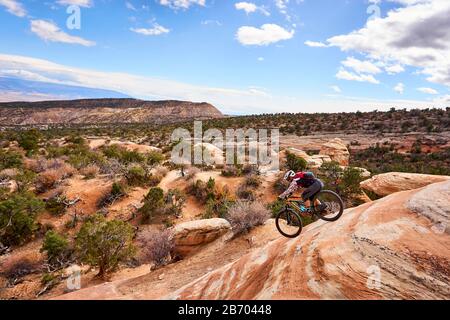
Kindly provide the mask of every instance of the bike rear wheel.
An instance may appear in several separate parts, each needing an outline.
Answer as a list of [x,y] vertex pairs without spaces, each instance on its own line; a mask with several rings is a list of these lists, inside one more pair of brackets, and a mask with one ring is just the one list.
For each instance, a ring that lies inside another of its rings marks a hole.
[[[320,219],[331,222],[336,221],[342,216],[344,209],[344,204],[342,198],[336,193],[332,191],[327,190],[323,190],[317,194],[314,198],[314,203],[313,208],[314,214],[316,214]],[[320,205],[316,205],[317,200],[319,199]]]
[[291,209],[285,208],[277,214],[276,221],[275,219],[276,226],[279,232],[284,236],[290,238],[294,238],[300,235],[303,226],[301,218],[295,211]]

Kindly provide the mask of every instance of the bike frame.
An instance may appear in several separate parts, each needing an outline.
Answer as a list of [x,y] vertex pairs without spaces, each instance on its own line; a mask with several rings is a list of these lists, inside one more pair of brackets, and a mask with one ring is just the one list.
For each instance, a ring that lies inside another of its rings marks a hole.
[[302,198],[300,197],[289,197],[286,201],[286,209],[291,209],[295,211],[298,214],[303,217],[308,216],[312,214],[314,214],[314,210],[312,206],[309,208],[309,212],[303,212],[300,207],[302,205],[304,206],[305,204]]

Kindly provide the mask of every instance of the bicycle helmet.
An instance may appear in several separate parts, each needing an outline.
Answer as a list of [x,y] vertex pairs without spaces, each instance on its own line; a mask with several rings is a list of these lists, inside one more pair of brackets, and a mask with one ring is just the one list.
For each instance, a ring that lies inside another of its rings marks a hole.
[[287,172],[284,177],[284,180],[289,181],[290,178],[294,177],[296,173],[292,170],[291,170]]

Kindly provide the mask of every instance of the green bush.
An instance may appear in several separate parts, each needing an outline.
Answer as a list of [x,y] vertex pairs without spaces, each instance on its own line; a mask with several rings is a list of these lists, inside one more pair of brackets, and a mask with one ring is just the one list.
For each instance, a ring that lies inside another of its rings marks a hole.
[[20,147],[24,149],[27,153],[27,155],[30,155],[37,151],[39,147],[39,142],[41,138],[41,134],[38,130],[34,129],[26,131],[25,131],[18,133],[17,140]]
[[141,163],[145,163],[146,161],[146,157],[142,154],[136,151],[130,151],[118,145],[109,145],[111,146],[106,146],[102,148],[102,151],[104,155],[108,158],[115,159],[122,163],[122,164]]
[[45,252],[47,255],[47,260],[50,264],[55,265],[55,264],[59,265],[63,265],[68,257],[71,253],[68,240],[63,236],[53,231],[48,231],[45,236],[42,247],[40,252]]
[[166,205],[165,212],[166,214],[173,215],[178,217],[181,216],[183,207],[184,207],[186,200],[186,196],[183,192],[178,189],[170,189],[165,196],[165,207]]
[[134,186],[143,186],[147,185],[150,181],[149,176],[146,171],[142,166],[138,165],[134,165],[129,168],[125,174],[125,176],[129,185]]
[[143,206],[139,210],[142,216],[142,222],[149,222],[155,215],[163,212],[164,206],[164,192],[161,188],[155,187],[156,188],[151,188],[143,200]]
[[20,192],[24,192],[28,191],[31,186],[35,183],[36,175],[35,173],[29,170],[25,169],[23,170],[22,170],[16,175],[15,180],[18,186],[18,191]]
[[21,154],[17,152],[13,151],[6,151],[2,149],[0,149],[0,170],[12,168],[22,168],[23,164],[23,158]]
[[208,202],[208,200],[213,199],[214,199],[215,185],[215,180],[211,177],[206,184],[203,180],[198,180],[192,183],[188,189],[188,193],[192,195],[199,201],[204,204]]
[[292,170],[296,172],[303,171],[307,168],[308,165],[306,160],[292,153],[288,152],[286,158],[286,165],[288,170]]
[[133,227],[128,223],[118,220],[112,220],[108,221],[101,215],[97,214],[87,219],[76,236],[76,248],[80,258],[84,262],[99,268],[98,276],[103,278],[111,271],[115,270],[119,263],[126,261],[134,256],[135,249],[132,243],[134,235]]
[[126,186],[121,182],[114,182],[112,185],[111,189],[106,195],[101,198],[98,204],[98,207],[102,208],[111,205],[111,204],[127,195]]
[[146,163],[149,165],[154,166],[159,164],[163,162],[165,159],[164,155],[162,153],[155,151],[151,151],[153,152],[149,152],[146,156]]
[[47,211],[51,214],[55,216],[63,215],[66,211],[67,210],[67,206],[65,203],[66,199],[67,200],[65,196],[61,195],[57,195],[53,197],[52,197],[45,202],[45,207]]
[[30,239],[37,228],[36,219],[37,214],[43,210],[44,206],[42,201],[31,194],[14,194],[8,199],[0,202],[0,242],[6,245],[19,245],[24,243]]

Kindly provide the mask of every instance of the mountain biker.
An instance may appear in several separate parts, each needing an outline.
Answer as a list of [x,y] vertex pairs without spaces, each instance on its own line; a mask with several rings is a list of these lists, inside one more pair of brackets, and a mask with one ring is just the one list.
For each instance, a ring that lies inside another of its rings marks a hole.
[[[281,199],[285,199],[293,194],[299,187],[304,189],[302,194],[302,198],[305,203],[305,207],[311,207],[311,202],[316,194],[320,192],[324,188],[324,184],[320,179],[316,178],[312,172],[295,172],[291,170],[285,174],[284,179],[290,183],[288,189],[277,198]],[[321,206],[320,201],[316,199],[314,205],[319,207],[319,211]]]

